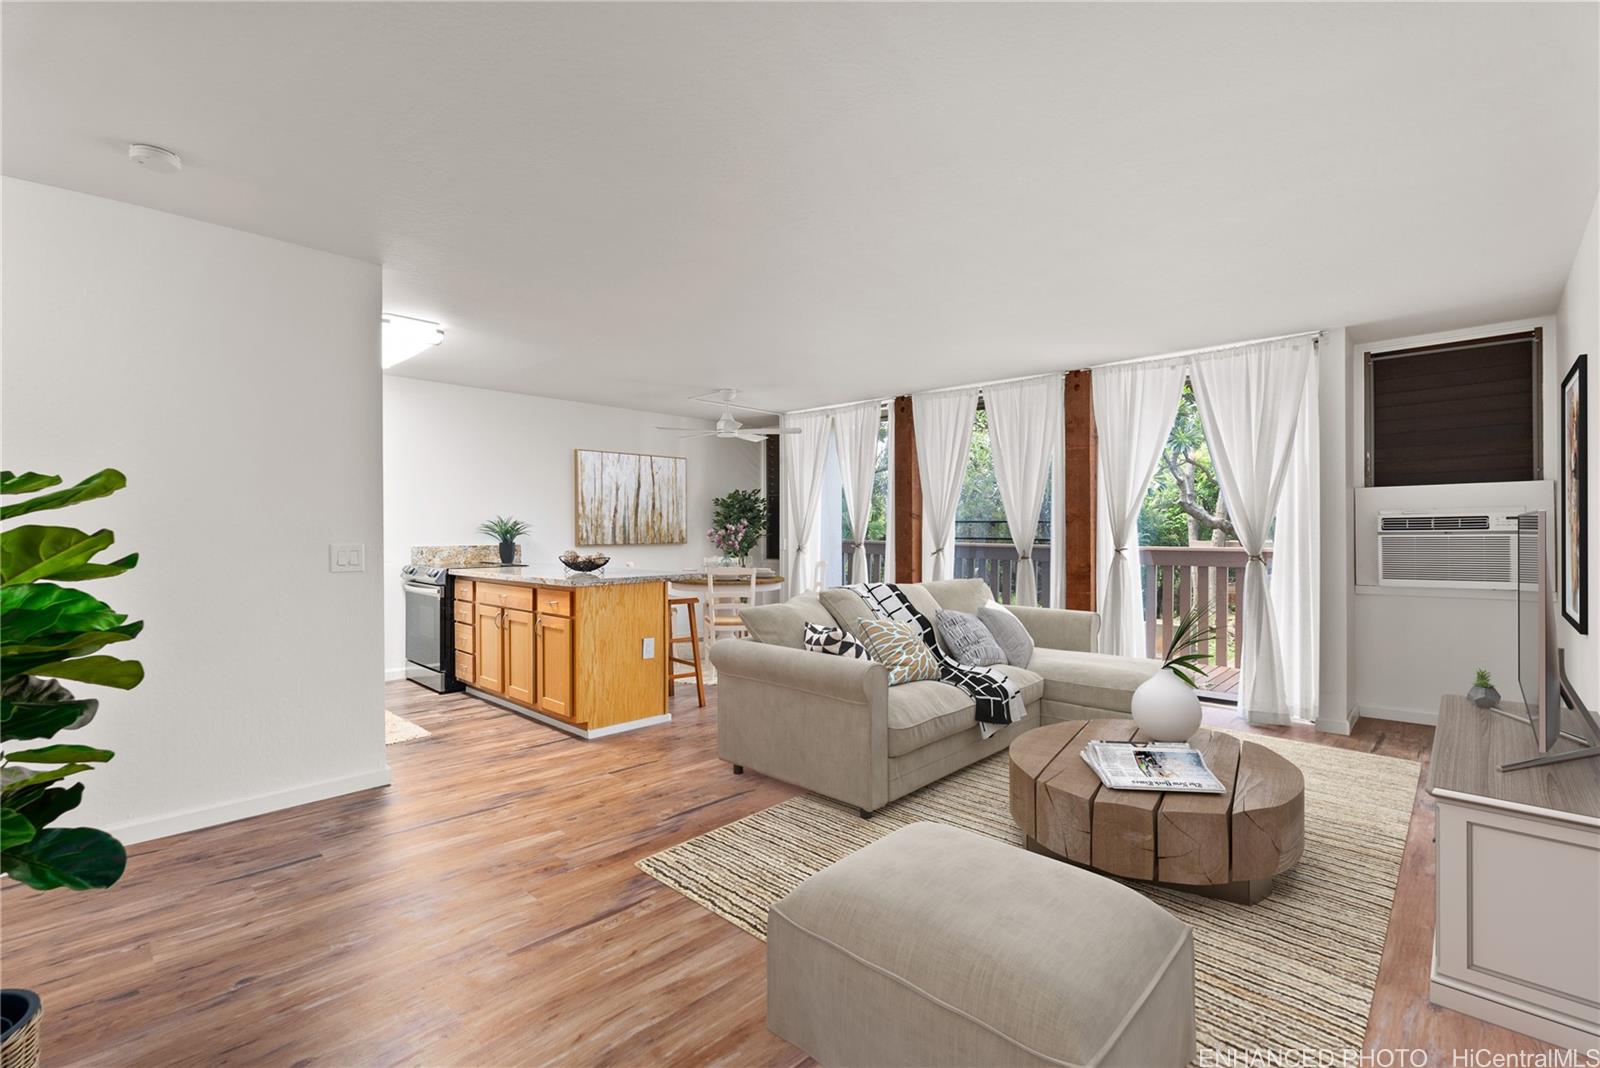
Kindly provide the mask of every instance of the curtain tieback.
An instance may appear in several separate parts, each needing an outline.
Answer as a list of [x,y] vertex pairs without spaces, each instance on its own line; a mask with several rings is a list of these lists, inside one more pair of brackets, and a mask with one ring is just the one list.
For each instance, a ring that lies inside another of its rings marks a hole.
[[935,549],[930,555],[937,556],[944,554],[946,550],[943,546]]
[[1031,561],[1031,550],[1024,552],[1019,552],[1019,561]]
[[1256,554],[1249,554],[1247,557],[1247,562],[1250,561],[1261,563],[1265,566],[1265,562],[1263,554],[1258,553]]

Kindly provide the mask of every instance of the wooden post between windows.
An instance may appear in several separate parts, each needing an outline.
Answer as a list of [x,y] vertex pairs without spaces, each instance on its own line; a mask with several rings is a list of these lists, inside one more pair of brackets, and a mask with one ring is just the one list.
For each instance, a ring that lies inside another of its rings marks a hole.
[[894,524],[894,581],[901,583],[921,582],[922,540],[922,490],[916,452],[913,406],[910,396],[899,396],[893,400],[893,452],[892,463]]
[[1067,372],[1065,386],[1065,468],[1063,482],[1065,608],[1091,611],[1096,609],[1096,529],[1098,458],[1098,438],[1093,415],[1092,378],[1089,369]]

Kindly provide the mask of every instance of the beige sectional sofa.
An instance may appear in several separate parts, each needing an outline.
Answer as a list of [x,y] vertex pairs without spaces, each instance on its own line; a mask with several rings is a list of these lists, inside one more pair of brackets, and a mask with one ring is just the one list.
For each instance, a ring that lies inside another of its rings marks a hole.
[[[975,721],[972,701],[959,689],[939,682],[918,682],[889,687],[887,669],[870,661],[806,651],[803,641],[805,623],[842,627],[852,633],[869,610],[850,590],[833,589],[743,611],[750,639],[716,641],[710,655],[718,674],[718,754],[741,772],[745,767],[856,806],[865,814],[1008,746],[1014,737],[1042,723],[1129,715],[1132,691],[1158,669],[1157,661],[1095,653],[1098,616],[1092,612],[1012,607],[1037,646],[1027,666],[1000,667],[1020,687],[1029,715],[983,740]],[[914,606],[930,618],[940,608],[973,613],[994,599],[982,579],[966,579],[901,586]]]

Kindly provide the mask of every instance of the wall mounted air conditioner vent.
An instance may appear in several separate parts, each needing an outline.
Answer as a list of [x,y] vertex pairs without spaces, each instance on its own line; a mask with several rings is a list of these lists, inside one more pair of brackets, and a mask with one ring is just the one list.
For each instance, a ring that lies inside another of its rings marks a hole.
[[1509,508],[1479,513],[1407,511],[1379,513],[1378,536],[1379,585],[1494,590],[1516,589],[1516,513]]

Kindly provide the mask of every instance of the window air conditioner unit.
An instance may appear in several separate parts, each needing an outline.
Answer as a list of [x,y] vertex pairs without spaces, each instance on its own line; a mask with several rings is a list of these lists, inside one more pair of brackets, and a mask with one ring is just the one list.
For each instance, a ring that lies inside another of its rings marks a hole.
[[1514,590],[1516,586],[1516,510],[1507,508],[1476,512],[1460,510],[1382,511],[1378,513],[1378,584],[1385,586],[1447,588],[1486,590]]

